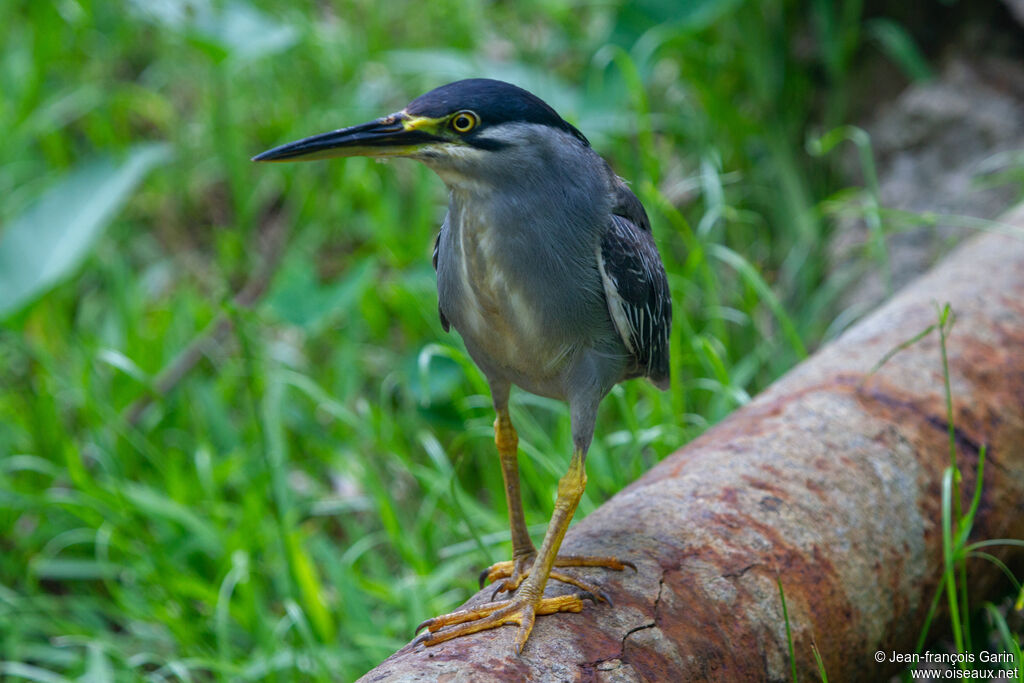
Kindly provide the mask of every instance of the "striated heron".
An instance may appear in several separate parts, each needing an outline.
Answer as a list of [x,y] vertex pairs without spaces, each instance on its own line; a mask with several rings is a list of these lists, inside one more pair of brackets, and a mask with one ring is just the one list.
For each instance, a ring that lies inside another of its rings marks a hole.
[[[593,436],[598,404],[617,382],[645,376],[660,388],[668,388],[671,305],[666,275],[642,204],[590,145],[586,137],[538,97],[514,85],[490,79],[468,79],[442,86],[413,100],[404,110],[373,121],[285,144],[254,157],[254,161],[295,161],[351,156],[406,157],[422,161],[442,179],[449,189],[449,208],[434,247],[440,319],[446,331],[454,326],[489,383],[496,412],[495,435],[505,485],[513,549],[512,560],[492,565],[482,576],[513,597],[429,619],[421,641],[428,645],[504,624],[517,624],[516,652],[521,652],[537,615],[582,610],[584,598],[607,599],[594,584],[559,570],[566,567],[603,567],[620,570],[632,564],[613,557],[558,555],[558,551],[586,484],[584,461]],[[521,502],[517,457],[518,438],[507,411],[511,386],[569,402],[574,449],[568,471],[560,480],[553,514],[539,552],[529,536]],[[548,578],[572,584],[585,592],[544,598]]]

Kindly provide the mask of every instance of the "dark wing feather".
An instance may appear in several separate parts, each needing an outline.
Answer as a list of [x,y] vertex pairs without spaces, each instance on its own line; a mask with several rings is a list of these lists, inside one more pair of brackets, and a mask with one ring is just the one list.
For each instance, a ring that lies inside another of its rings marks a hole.
[[[441,238],[445,225],[443,224],[435,241],[432,257],[432,262],[435,273],[437,270]],[[440,301],[438,302],[438,314],[443,328],[446,332],[450,332],[450,323],[441,308]]]
[[635,359],[638,374],[648,377],[657,387],[667,388],[669,380],[669,336],[671,325],[671,300],[666,274],[650,230],[650,224],[640,201],[622,184],[618,189],[610,227],[603,237],[600,248],[600,268],[610,315],[625,345]]

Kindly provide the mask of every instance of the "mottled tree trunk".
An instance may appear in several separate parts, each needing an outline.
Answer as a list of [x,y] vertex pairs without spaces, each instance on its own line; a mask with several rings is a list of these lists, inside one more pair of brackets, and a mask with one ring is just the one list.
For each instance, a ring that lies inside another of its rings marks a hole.
[[[790,678],[786,634],[777,580],[785,589],[801,680],[818,680],[811,647],[816,644],[831,680],[883,680],[903,665],[875,662],[876,651],[911,652],[942,572],[941,481],[950,456],[939,337],[934,332],[898,353],[873,375],[867,374],[886,353],[938,321],[938,307],[948,302],[957,318],[948,340],[956,445],[966,505],[975,484],[980,447],[987,445],[983,496],[972,539],[1024,536],[1024,210],[1004,219],[1022,229],[1018,235],[982,234],[968,241],[943,263],[773,385],[750,404],[651,470],[570,530],[563,550],[582,554],[615,555],[635,561],[639,572],[593,570],[615,602],[589,606],[581,613],[540,617],[521,657],[513,654],[514,628],[506,627],[454,640],[432,648],[410,644],[365,676],[366,681],[645,680],[782,680]],[[968,565],[973,599],[1005,586],[996,567],[979,560]],[[992,551],[1012,563],[1021,561],[1020,548]],[[932,633],[945,632],[949,620],[942,616]],[[469,601],[480,602],[491,593],[487,589]]]

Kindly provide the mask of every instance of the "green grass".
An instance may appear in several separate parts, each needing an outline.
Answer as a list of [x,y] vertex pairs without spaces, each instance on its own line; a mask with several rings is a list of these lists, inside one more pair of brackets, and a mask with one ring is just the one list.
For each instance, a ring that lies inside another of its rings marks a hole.
[[[423,90],[460,76],[487,75],[511,79],[543,96],[583,130],[636,190],[651,214],[674,294],[673,389],[663,394],[638,381],[621,386],[602,404],[581,517],[667,454],[739,406],[843,325],[825,258],[824,200],[836,189],[826,162],[803,153],[806,130],[845,122],[845,87],[861,45],[859,4],[701,1],[680,12],[674,3],[372,3],[116,2],[0,3],[6,41],[0,59],[0,192],[0,539],[0,677],[40,680],[352,680],[406,642],[420,620],[456,606],[474,589],[477,569],[510,553],[487,387],[456,335],[442,332],[429,253],[446,206],[443,185],[411,161],[380,165],[363,159],[293,166],[255,166],[247,158],[275,144],[395,111]],[[566,407],[517,392],[511,410],[520,433],[526,520],[540,534],[571,448]],[[37,274],[56,240],[43,226],[77,245],[46,278],[12,287],[14,268]],[[173,383],[166,372],[190,345],[199,351],[196,366]],[[794,55],[790,38],[798,33],[821,38],[810,54]],[[167,145],[142,168],[131,165],[145,142]]]

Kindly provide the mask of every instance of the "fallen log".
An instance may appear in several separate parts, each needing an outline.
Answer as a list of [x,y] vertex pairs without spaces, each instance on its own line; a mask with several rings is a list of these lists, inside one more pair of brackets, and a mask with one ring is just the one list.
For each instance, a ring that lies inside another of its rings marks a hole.
[[[605,572],[599,577],[615,604],[588,605],[583,613],[540,617],[521,657],[512,652],[513,628],[493,629],[428,648],[412,642],[365,676],[364,681],[568,681],[789,680],[790,660],[778,580],[783,585],[801,680],[819,680],[811,646],[816,645],[831,680],[883,680],[906,665],[888,661],[893,653],[911,653],[942,573],[941,477],[949,462],[949,433],[938,334],[930,334],[895,354],[876,373],[869,372],[890,351],[937,322],[939,305],[949,304],[957,320],[946,340],[954,413],[953,426],[965,508],[976,481],[980,448],[987,446],[983,494],[971,539],[1024,538],[1024,236],[1024,209],[1004,220],[1022,229],[1021,235],[982,234],[966,242],[941,264],[717,426],[652,469],[571,529],[562,548],[567,552],[628,557],[639,571]],[[972,600],[987,594],[1003,579],[993,564],[974,560],[968,567]],[[1006,562],[1024,564],[1020,547],[994,550]],[[939,615],[931,634],[940,634],[950,621]],[[466,604],[487,600],[487,588]]]

